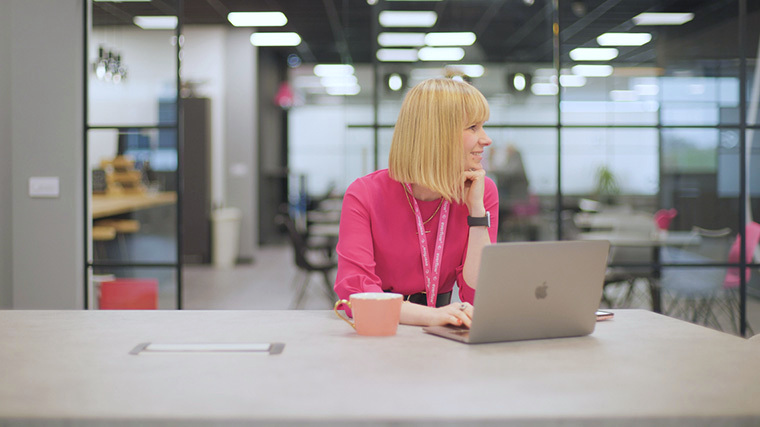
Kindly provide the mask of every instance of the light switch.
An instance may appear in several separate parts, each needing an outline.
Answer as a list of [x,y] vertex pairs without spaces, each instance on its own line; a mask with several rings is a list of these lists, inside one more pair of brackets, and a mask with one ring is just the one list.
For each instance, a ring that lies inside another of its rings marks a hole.
[[59,177],[29,177],[29,196],[39,198],[57,198],[60,194],[60,188]]

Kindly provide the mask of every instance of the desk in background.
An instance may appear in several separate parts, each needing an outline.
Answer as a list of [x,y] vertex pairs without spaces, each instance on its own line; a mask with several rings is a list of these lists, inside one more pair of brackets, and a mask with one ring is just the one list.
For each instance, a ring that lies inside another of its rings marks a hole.
[[[395,337],[359,337],[330,311],[0,311],[0,370],[0,425],[95,424],[113,421],[120,425],[231,424],[402,425],[529,425],[533,426],[680,425],[760,425],[760,366],[757,355],[760,347],[741,338],[642,310],[615,310],[615,319],[598,323],[595,333],[588,337],[475,345],[471,346],[422,333],[421,328],[401,325]],[[145,341],[157,343],[285,342],[283,354],[213,353],[129,355],[130,350]]]
[[579,233],[578,239],[583,240],[608,240],[611,245],[611,254],[618,248],[640,248],[651,249],[652,277],[655,281],[649,280],[649,289],[652,301],[652,310],[657,313],[662,313],[662,292],[658,282],[661,276],[660,259],[660,248],[667,246],[675,246],[679,247],[700,245],[701,236],[688,231],[671,231],[664,233],[607,232],[601,231]]
[[128,213],[144,209],[160,206],[176,204],[177,196],[175,192],[163,192],[157,193],[141,192],[139,193],[109,194],[107,195],[92,195],[92,218],[97,219],[120,214]]

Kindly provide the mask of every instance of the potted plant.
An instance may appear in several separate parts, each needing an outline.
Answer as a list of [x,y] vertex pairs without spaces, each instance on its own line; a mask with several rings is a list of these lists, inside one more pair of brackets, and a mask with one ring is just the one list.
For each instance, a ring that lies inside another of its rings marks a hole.
[[610,168],[604,165],[598,168],[596,172],[596,185],[594,193],[600,201],[606,204],[614,204],[615,195],[616,196],[620,194],[620,187],[617,178]]

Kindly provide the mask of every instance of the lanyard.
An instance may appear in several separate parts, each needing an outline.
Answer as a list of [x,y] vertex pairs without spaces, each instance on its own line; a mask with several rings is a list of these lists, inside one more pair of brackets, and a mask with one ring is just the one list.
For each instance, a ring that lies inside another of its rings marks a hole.
[[427,297],[427,305],[434,308],[436,305],[438,285],[440,280],[440,271],[443,248],[445,243],[447,222],[450,203],[445,200],[442,203],[432,266],[428,251],[427,239],[421,213],[418,202],[413,195],[412,189],[410,184],[405,184],[408,191],[412,196],[411,198],[415,214],[419,238],[421,257]]

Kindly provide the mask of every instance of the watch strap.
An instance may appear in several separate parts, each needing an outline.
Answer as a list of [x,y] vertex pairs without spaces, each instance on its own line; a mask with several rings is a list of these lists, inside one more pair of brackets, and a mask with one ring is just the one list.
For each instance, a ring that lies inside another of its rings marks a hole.
[[490,227],[490,212],[486,211],[486,216],[480,217],[476,217],[468,216],[467,219],[468,226],[472,227],[473,226],[479,226]]

